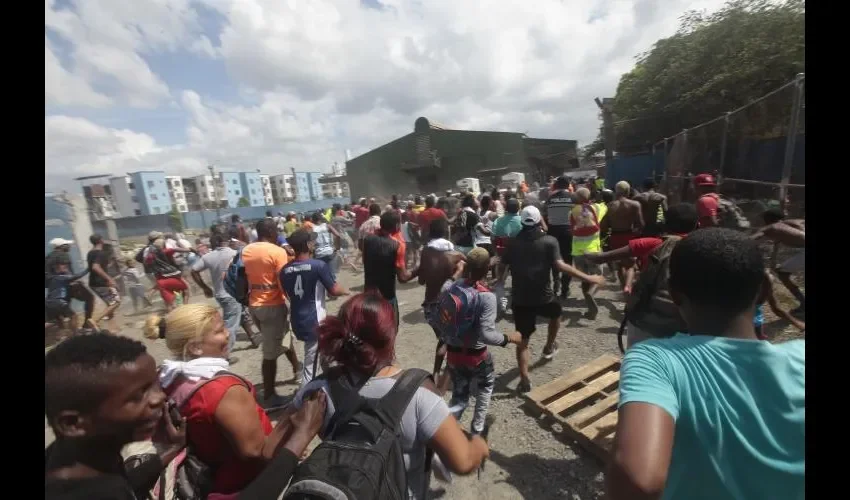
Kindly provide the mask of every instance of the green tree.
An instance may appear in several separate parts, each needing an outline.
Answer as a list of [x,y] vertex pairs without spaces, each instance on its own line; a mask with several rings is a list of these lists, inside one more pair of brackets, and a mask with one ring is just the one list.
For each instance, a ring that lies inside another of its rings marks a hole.
[[238,201],[237,203],[237,207],[250,207],[251,205],[249,200],[245,197],[241,197]]
[[[732,0],[713,15],[692,11],[682,16],[680,27],[674,36],[657,41],[651,50],[638,56],[635,67],[621,77],[615,96],[614,113],[616,122],[633,121],[617,125],[617,149],[621,150],[650,144],[743,106],[783,85],[805,70],[805,4],[803,0]],[[753,126],[769,127],[782,122],[782,115],[789,115],[791,103],[786,106],[766,106],[763,112],[773,116],[761,116]],[[590,144],[585,154],[598,152],[605,148],[600,138]]]
[[169,222],[172,229],[176,232],[183,232],[183,221],[182,214],[178,210],[176,206],[172,206],[172,208],[169,214]]

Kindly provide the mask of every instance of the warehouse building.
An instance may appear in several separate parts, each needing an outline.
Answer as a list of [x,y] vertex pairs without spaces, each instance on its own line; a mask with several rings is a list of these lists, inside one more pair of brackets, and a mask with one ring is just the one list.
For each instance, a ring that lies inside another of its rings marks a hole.
[[520,132],[472,131],[449,129],[420,116],[415,122],[413,132],[361,155],[346,162],[346,176],[325,181],[348,181],[352,199],[367,196],[387,197],[394,193],[401,194],[439,192],[455,188],[457,180],[464,178],[479,178],[482,187],[489,184],[498,185],[503,174],[510,172],[524,172],[529,183],[533,181],[543,182],[567,170],[579,168],[576,152],[577,142],[573,140],[531,138]]

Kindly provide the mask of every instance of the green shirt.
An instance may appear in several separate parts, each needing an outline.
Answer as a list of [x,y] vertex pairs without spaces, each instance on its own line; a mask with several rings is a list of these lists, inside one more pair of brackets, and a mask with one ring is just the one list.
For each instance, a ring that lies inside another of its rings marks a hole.
[[522,229],[521,219],[518,214],[505,214],[494,222],[492,233],[493,236],[515,237]]

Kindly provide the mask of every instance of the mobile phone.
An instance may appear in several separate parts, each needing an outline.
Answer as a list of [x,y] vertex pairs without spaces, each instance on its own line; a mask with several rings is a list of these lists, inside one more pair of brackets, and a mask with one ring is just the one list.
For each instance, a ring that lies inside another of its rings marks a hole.
[[177,405],[173,400],[169,400],[167,406],[169,417],[171,421],[175,428],[179,429],[183,425],[183,420]]

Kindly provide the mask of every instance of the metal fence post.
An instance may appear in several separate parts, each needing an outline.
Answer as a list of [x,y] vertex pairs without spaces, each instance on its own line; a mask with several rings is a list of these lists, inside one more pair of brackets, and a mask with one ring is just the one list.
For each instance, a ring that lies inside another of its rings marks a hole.
[[669,155],[668,146],[668,138],[664,138],[663,143],[664,147],[663,166],[662,179],[662,183],[664,186],[665,194],[669,196],[670,191],[669,187],[668,178],[668,159]]
[[721,143],[720,160],[718,168],[718,178],[716,179],[718,191],[722,183],[726,152],[729,126],[731,113],[726,111],[724,118],[723,133],[722,132]]
[[680,202],[686,202],[688,193],[688,183],[687,181],[690,173],[691,167],[688,155],[688,129],[683,129],[680,134],[682,138],[682,166],[680,190],[681,194]]
[[786,147],[780,187],[780,206],[784,212],[786,207],[787,191],[792,169],[799,123],[799,117],[801,109],[802,95],[802,83],[805,75],[801,73],[796,76],[794,87],[794,92],[788,132],[786,142]]

